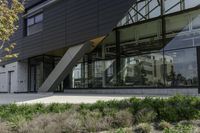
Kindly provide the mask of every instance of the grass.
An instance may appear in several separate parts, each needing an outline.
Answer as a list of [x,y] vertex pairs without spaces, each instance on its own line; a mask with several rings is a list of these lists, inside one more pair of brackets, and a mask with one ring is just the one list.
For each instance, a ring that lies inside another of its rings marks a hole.
[[31,105],[25,104],[27,105],[21,105],[11,104],[9,105],[1,105],[0,108],[0,117],[2,120],[11,121],[11,122],[16,119],[23,119],[28,120],[32,119],[34,115],[44,114],[51,113],[59,113],[64,112],[71,108],[73,106],[69,104],[53,104],[47,105],[39,104]]
[[[0,130],[7,132],[25,133],[44,132],[56,132],[65,133],[88,132],[94,132],[107,131],[111,130],[115,132],[123,132],[124,128],[132,128],[132,131],[139,132],[148,132],[151,130],[156,129],[156,127],[161,127],[157,129],[163,132],[170,133],[176,132],[178,130],[183,130],[184,133],[189,131],[195,129],[195,127],[200,127],[200,122],[194,126],[189,125],[180,124],[181,121],[186,121],[186,123],[195,120],[200,120],[200,98],[198,97],[184,96],[178,95],[167,99],[157,98],[150,98],[140,99],[134,98],[118,101],[114,101],[116,100],[106,102],[100,101],[94,104],[82,104],[78,105],[66,104],[55,104],[45,105],[41,104],[27,105],[19,105],[13,104],[0,106]],[[118,129],[115,131],[113,130]]]

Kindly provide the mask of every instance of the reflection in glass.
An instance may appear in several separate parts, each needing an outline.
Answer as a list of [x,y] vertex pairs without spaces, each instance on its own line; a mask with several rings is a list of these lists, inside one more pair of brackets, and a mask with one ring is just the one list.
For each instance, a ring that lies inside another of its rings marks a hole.
[[121,75],[123,83],[123,86],[143,87],[157,87],[162,86],[164,85],[163,76],[163,55],[160,53],[152,53],[154,54],[150,54],[144,55],[131,57],[122,59],[123,65],[122,69],[121,70]]
[[165,64],[167,65],[166,68],[166,75],[167,73],[166,80],[166,85],[171,87],[186,86],[197,86],[198,82],[197,67],[197,63],[196,50],[195,48],[191,48],[191,49],[178,50],[174,51],[165,52],[165,59],[166,57]]
[[[169,15],[165,17],[166,23],[166,32],[164,36],[162,33],[162,20],[158,18],[154,20],[137,23],[125,27],[121,27],[115,30],[105,39],[101,45],[91,53],[91,61],[89,64],[86,60],[83,64],[77,65],[73,72],[73,87],[76,88],[124,88],[128,87],[132,88],[145,87],[193,87],[198,85],[197,62],[197,54],[196,50],[197,46],[200,46],[200,9],[179,14]],[[174,4],[178,2],[178,0],[172,1],[168,0],[165,4],[169,8]],[[170,10],[174,12],[177,10]],[[137,16],[136,19],[140,19]]]
[[199,17],[200,9],[189,14],[176,15],[171,17],[166,17],[166,29],[167,35],[166,33],[167,41],[167,42],[164,48],[166,50],[178,49],[183,48],[187,48],[197,46],[199,45],[199,43],[198,39],[200,35],[199,28],[200,30],[200,15]]
[[88,73],[87,72],[87,64],[85,63],[81,63],[79,64],[75,67],[74,67],[72,75],[72,88],[86,88],[87,86]]
[[113,86],[115,80],[114,71],[114,67],[115,61],[113,60],[109,60],[105,61],[95,61],[91,63],[91,68],[90,66],[89,68],[87,63],[78,64],[73,70],[73,83],[72,87],[74,88],[78,88],[95,87],[95,88],[108,87]]

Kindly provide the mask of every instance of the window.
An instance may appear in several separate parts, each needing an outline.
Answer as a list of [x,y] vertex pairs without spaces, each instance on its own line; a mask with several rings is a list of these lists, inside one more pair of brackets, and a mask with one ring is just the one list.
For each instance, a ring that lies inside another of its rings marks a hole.
[[166,60],[165,59],[166,69],[166,75],[165,79],[167,80],[166,82],[166,86],[169,87],[175,87],[192,86],[196,86],[198,85],[197,64],[196,50],[195,48],[192,48],[188,49],[182,49],[178,50],[168,51],[165,52],[165,56]]
[[40,32],[43,30],[43,22],[42,24],[43,20],[43,13],[38,13],[40,14],[37,14],[33,16],[27,18],[27,36]]
[[38,14],[40,15],[36,15],[35,18],[35,23],[39,23],[43,21],[43,14]]
[[192,28],[193,30],[198,29],[200,29],[200,15],[196,16],[194,16],[193,19],[192,24]]
[[[122,58],[121,59],[122,64],[120,74],[121,72],[121,78],[123,87],[127,86],[138,87],[160,87],[164,86],[163,73],[163,61],[159,60],[162,59],[163,59],[163,53],[157,52],[159,53],[150,53],[143,55],[139,55],[130,57]],[[128,63],[128,60],[131,58],[132,62],[133,63]],[[155,57],[154,59],[150,57]]]

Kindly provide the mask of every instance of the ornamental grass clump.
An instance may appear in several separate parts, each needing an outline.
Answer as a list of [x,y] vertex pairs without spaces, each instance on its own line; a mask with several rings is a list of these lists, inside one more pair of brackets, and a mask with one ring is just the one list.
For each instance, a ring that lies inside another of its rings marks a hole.
[[148,123],[142,123],[138,125],[137,125],[135,129],[134,130],[135,133],[150,133],[152,129],[151,125]]
[[166,128],[164,131],[164,133],[194,133],[194,131],[195,129],[193,125],[184,125],[178,124],[177,126],[170,128]]
[[102,131],[109,129],[110,125],[105,121],[104,121],[100,112],[99,111],[95,111],[89,112],[89,111],[84,114],[86,115],[83,115],[83,119],[82,120],[84,121],[84,125],[83,125],[85,129],[89,132],[93,132]]
[[72,111],[68,111],[60,114],[46,114],[38,116],[34,118],[30,121],[28,121],[20,126],[18,130],[18,133],[55,133],[61,133],[65,132],[76,133],[81,132],[83,131],[82,127],[82,122],[80,119],[80,115],[76,112]]
[[161,121],[158,126],[158,129],[161,130],[168,129],[173,127],[173,125],[165,121]]
[[135,115],[135,123],[138,123],[136,124],[141,123],[149,123],[153,122],[156,118],[157,114],[155,113],[153,109],[147,108],[146,108],[139,110]]
[[0,132],[3,133],[12,133],[12,129],[9,125],[8,123],[4,122],[0,122]]
[[115,116],[114,114],[113,122],[113,126],[116,127],[129,127],[133,126],[134,120],[133,115],[127,110],[121,110],[123,111],[116,112]]

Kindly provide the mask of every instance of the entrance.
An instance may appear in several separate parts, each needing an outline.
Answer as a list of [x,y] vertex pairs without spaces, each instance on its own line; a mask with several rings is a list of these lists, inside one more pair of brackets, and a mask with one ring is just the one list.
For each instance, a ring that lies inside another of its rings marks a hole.
[[[29,88],[29,92],[38,92],[38,90],[49,75],[60,60],[60,57],[56,57],[52,56],[51,56],[44,55],[40,56],[29,59],[29,82],[28,84]],[[64,88],[69,86],[69,84],[67,84],[69,81],[68,77],[65,81],[66,82],[62,82],[56,89],[55,87],[55,92],[63,92],[64,90]]]
[[43,81],[42,70],[41,71],[42,64],[38,64],[40,65],[31,65],[30,68],[30,92],[37,92],[38,88],[39,88]]
[[13,85],[14,82],[13,81],[14,71],[9,71],[8,74],[8,93],[11,93],[14,88],[14,83]]

